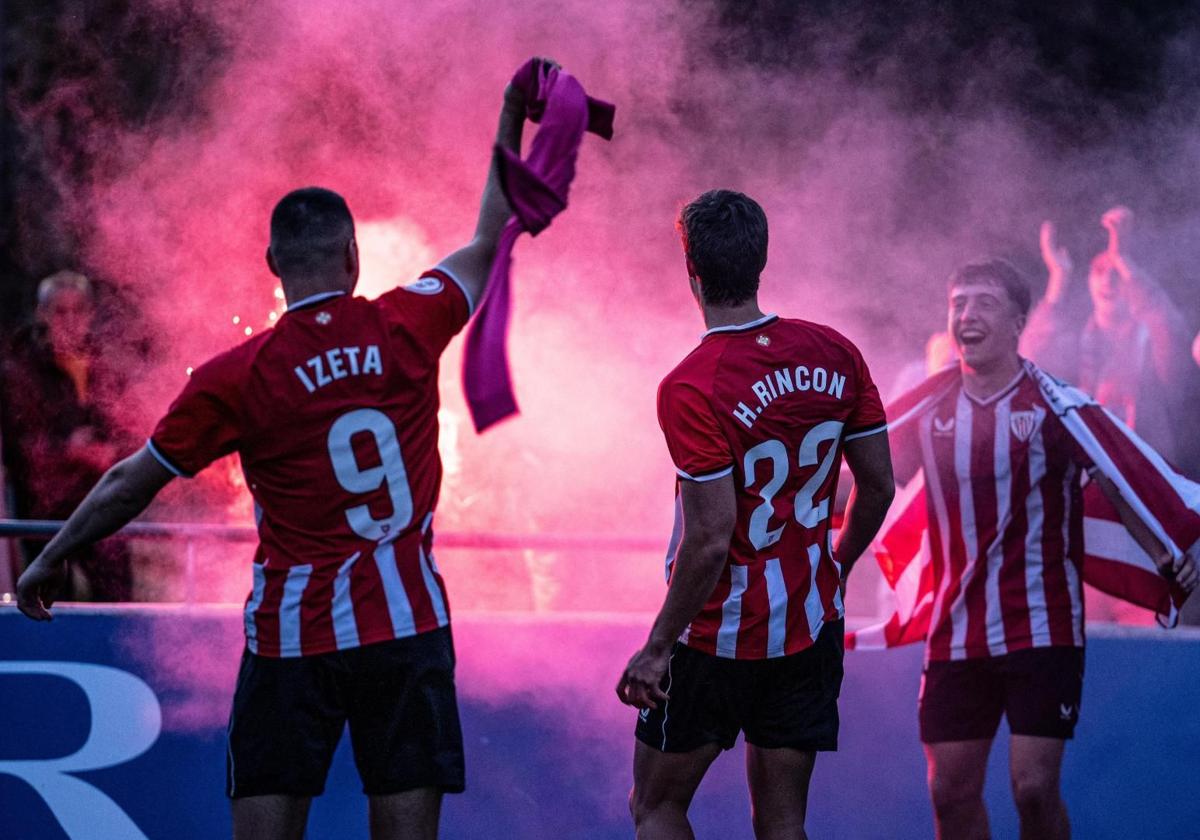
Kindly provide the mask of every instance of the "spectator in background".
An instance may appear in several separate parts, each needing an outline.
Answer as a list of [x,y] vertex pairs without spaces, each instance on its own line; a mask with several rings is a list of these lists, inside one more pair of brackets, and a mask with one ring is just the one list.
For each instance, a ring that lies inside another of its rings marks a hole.
[[1022,341],[1022,353],[1047,370],[1091,394],[1169,460],[1178,461],[1181,453],[1172,423],[1183,407],[1177,404],[1189,373],[1186,358],[1187,336],[1183,318],[1162,288],[1129,258],[1129,243],[1134,215],[1125,207],[1114,207],[1102,215],[1101,222],[1108,233],[1108,247],[1091,261],[1088,282],[1092,310],[1081,330],[1071,317],[1068,296],[1073,265],[1067,250],[1056,243],[1053,223],[1044,221],[1041,231],[1041,251],[1049,273],[1046,293],[1031,314]]
[[[1129,243],[1134,215],[1126,208],[1117,206],[1104,213],[1100,221],[1108,233],[1108,247],[1091,261],[1088,282],[1092,310],[1081,328],[1071,316],[1068,296],[1073,265],[1067,250],[1056,243],[1054,224],[1048,221],[1041,228],[1041,252],[1049,273],[1046,293],[1032,313],[1022,339],[1022,353],[1049,371],[1090,393],[1170,461],[1180,465],[1186,454],[1174,431],[1185,410],[1188,390],[1187,335],[1183,317],[1163,289],[1129,258]],[[1144,611],[1088,587],[1085,605],[1089,619],[1148,625],[1153,621]],[[1180,618],[1186,623],[1200,623],[1200,599],[1190,599]]]
[[[92,339],[96,292],[87,277],[72,271],[61,271],[42,280],[38,289],[35,323],[15,336],[0,368],[0,423],[4,461],[11,484],[16,517],[28,519],[65,519],[109,465],[130,446],[118,433],[109,408],[123,390],[118,373],[108,364]],[[123,543],[109,541],[71,557],[73,572],[63,599],[126,600],[132,598],[132,577],[129,551]],[[27,541],[25,549],[32,558],[45,542]]]

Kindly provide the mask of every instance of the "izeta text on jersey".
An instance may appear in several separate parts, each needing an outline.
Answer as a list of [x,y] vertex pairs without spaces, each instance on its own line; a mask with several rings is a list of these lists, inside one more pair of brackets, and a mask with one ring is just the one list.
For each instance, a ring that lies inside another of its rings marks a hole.
[[[293,370],[310,394],[318,389],[334,381],[351,376],[375,374],[381,376],[383,372],[379,346],[371,344],[364,347],[352,346],[332,348],[307,360],[304,366],[296,366]],[[311,372],[311,376],[304,370],[305,365]],[[361,354],[362,359],[361,366],[359,360]]]

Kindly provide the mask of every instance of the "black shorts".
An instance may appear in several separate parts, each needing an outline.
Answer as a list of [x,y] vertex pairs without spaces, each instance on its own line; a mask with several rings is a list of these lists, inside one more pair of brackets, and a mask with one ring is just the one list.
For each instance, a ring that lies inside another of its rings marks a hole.
[[1012,734],[1071,739],[1079,716],[1084,666],[1084,648],[1058,646],[1026,649],[995,657],[927,663],[922,678],[919,703],[920,736],[923,744],[993,738],[1002,715],[1006,715]]
[[803,751],[836,751],[839,725],[837,702],[843,677],[844,621],[827,622],[810,648],[788,656],[755,660],[736,660],[703,653],[676,642],[662,686],[670,698],[657,709],[641,710],[635,732],[640,741],[665,753],[690,752],[706,744],[717,743],[724,749],[732,748],[740,731],[744,731],[746,742],[762,748],[787,747]]
[[243,653],[229,725],[227,759],[227,795],[233,798],[263,795],[320,796],[334,752],[348,721],[355,760],[366,795],[383,795],[432,786],[449,793],[464,790],[463,746],[455,693],[453,641],[448,627],[410,637],[307,657],[273,658]]

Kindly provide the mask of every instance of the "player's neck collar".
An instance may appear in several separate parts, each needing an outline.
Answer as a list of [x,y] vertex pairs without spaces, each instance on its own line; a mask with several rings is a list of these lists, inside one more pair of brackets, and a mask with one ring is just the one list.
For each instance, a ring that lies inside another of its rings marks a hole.
[[963,393],[967,398],[980,407],[985,407],[997,402],[1014,390],[1018,385],[1026,374],[1023,364],[1014,377],[998,390],[987,396],[982,398],[976,396],[967,391],[964,382],[963,389]]
[[707,330],[703,335],[706,337],[710,335],[721,333],[730,333],[739,332],[756,328],[778,318],[778,315],[771,313],[749,322],[736,325],[729,325],[714,327]]
[[292,303],[287,306],[287,311],[292,311],[335,297],[347,294],[344,290],[334,290],[313,294]]

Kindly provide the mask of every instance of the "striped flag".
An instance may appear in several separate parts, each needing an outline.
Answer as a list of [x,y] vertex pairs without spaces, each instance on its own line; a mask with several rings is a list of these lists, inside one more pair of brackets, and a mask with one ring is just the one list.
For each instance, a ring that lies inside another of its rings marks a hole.
[[[1200,554],[1200,485],[1180,475],[1131,430],[1084,393],[1052,377],[1025,360],[1025,368],[1038,386],[1049,410],[1053,411],[1103,475],[1110,479],[1143,522],[1174,557]],[[934,590],[923,476],[919,472],[898,494],[873,546],[875,557],[895,597],[895,611],[883,622],[847,634],[847,648],[880,649],[923,641],[929,629]],[[1119,515],[1094,481],[1084,489],[1084,582],[1108,594],[1155,612],[1164,626],[1175,626],[1186,593],[1161,576],[1154,564],[1121,524]],[[901,398],[888,411],[892,433],[917,419],[960,375],[957,367],[937,374]]]

